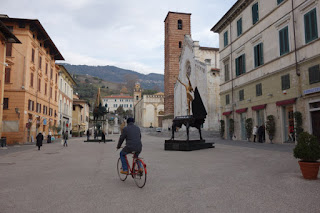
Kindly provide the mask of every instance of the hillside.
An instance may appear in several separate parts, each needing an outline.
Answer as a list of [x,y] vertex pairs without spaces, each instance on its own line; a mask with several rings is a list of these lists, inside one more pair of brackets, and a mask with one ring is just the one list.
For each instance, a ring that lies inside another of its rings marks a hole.
[[135,81],[139,81],[143,89],[155,89],[160,91],[164,91],[164,76],[161,74],[157,74],[153,73],[145,75],[131,70],[122,69],[114,66],[99,66],[77,65],[73,65],[64,63],[60,63],[72,74],[81,75],[88,75],[102,79],[108,82],[118,83],[122,84],[126,84],[128,89],[131,90],[131,86],[133,88]]

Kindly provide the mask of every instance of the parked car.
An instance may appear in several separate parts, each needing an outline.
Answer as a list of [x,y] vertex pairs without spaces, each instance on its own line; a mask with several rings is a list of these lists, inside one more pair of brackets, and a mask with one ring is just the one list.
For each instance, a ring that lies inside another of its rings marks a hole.
[[162,128],[161,127],[157,127],[156,130],[156,132],[162,132]]

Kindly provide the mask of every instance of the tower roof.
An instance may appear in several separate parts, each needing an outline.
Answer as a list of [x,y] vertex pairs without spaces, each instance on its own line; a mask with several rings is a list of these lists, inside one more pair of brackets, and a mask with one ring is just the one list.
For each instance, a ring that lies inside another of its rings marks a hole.
[[170,13],[173,14],[178,14],[187,15],[191,15],[191,13],[188,13],[176,12],[169,11],[164,21],[165,22]]

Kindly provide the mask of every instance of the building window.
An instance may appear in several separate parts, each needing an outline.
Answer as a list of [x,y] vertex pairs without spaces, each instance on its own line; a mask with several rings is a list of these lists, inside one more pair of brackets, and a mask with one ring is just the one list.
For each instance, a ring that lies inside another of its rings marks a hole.
[[136,96],[136,100],[139,100],[139,96]]
[[40,93],[41,89],[41,79],[38,79],[38,90]]
[[242,18],[240,18],[237,22],[237,36],[240,36],[242,33]]
[[282,91],[283,90],[285,90],[290,88],[290,76],[288,73],[287,75],[281,76]]
[[312,41],[317,38],[318,38],[317,20],[316,8],[315,8],[309,12],[308,13],[304,15],[305,33],[305,39],[306,43],[308,43]]
[[279,33],[280,52],[280,56],[285,54],[289,52],[289,41],[288,30],[288,26],[286,26],[286,27],[280,30]]
[[8,109],[8,106],[9,98],[4,98],[3,101],[3,109]]
[[253,3],[252,10],[252,17],[253,25],[257,23],[259,20],[259,9],[258,2],[254,4]]
[[245,54],[242,55],[235,59],[236,69],[236,76],[238,76],[244,74],[246,72],[245,69]]
[[320,82],[320,72],[319,65],[315,65],[317,66],[310,67],[309,70],[309,83],[312,84]]
[[225,48],[228,44],[228,32],[227,30],[224,34],[224,46]]
[[39,69],[43,68],[42,67],[42,57],[39,57]]
[[11,68],[5,68],[5,83],[10,83],[10,80]]
[[7,43],[6,46],[6,55],[7,57],[11,57],[12,55],[12,43]]
[[50,78],[51,80],[53,76],[53,69],[51,67]]
[[256,96],[261,96],[262,94],[262,84],[260,83],[256,85]]
[[182,43],[183,42],[179,41],[179,48],[182,48]]
[[255,46],[254,47],[254,59],[255,67],[257,67],[263,65],[264,61],[263,63],[263,43],[261,43]]
[[230,104],[230,98],[229,94],[227,95],[226,96],[226,105]]
[[244,99],[244,90],[243,89],[239,91],[239,101],[243,101]]
[[50,87],[50,98],[52,98],[52,87]]
[[228,64],[227,62],[224,66],[225,74],[225,81],[229,81],[230,79],[229,62]]
[[35,51],[36,50],[32,49],[32,58],[31,59],[34,64]]
[[57,101],[57,91],[55,91],[55,101]]
[[178,30],[182,30],[182,20],[178,20]]
[[282,3],[284,0],[277,0],[277,3],[278,5]]
[[47,76],[48,72],[48,63],[46,63],[45,73]]
[[33,87],[33,80],[34,76],[33,78],[34,74],[32,72],[30,75],[30,86]]
[[58,79],[58,74],[56,72],[56,77],[55,82],[57,85]]

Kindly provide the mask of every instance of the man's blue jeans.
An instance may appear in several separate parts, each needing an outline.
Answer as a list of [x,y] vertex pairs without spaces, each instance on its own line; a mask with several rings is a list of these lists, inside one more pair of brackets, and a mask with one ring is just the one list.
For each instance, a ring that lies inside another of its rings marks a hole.
[[[120,153],[121,163],[122,161],[122,167],[123,171],[128,171],[128,167],[127,162],[125,157],[128,153],[122,150]],[[140,152],[136,152],[135,155],[137,157],[139,156]],[[138,167],[141,168],[142,168],[142,165],[139,161]]]

